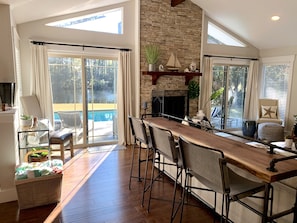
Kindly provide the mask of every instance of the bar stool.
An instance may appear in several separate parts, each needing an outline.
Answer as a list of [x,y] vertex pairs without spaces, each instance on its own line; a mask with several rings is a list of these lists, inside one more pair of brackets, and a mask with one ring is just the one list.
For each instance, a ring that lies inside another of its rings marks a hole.
[[[131,179],[133,178],[137,178],[140,183],[144,178],[145,177],[141,177],[141,165],[144,161],[145,163],[145,172],[146,172],[149,159],[149,154],[151,149],[151,145],[149,135],[148,137],[146,127],[145,125],[141,119],[135,117],[129,116],[128,116],[132,134],[134,138],[134,141],[132,151],[132,155],[130,171],[129,182],[129,189],[131,189]],[[133,175],[135,150],[138,149],[138,156],[137,160],[138,164],[137,171],[137,176]],[[143,149],[146,150],[146,157],[144,160],[141,156],[141,152]],[[143,185],[146,185],[145,181]],[[145,188],[144,190],[143,194],[145,192]],[[142,203],[143,205],[143,201],[142,199]]]
[[[61,160],[65,163],[65,157],[64,153],[65,151],[65,147],[66,143],[68,143],[70,148],[70,154],[72,159],[74,157],[73,142],[73,133],[71,132],[57,131],[50,134],[49,144],[52,145],[60,145],[59,151],[60,151]],[[52,148],[51,150],[53,151],[58,150]]]
[[[186,176],[184,185],[185,189],[183,192],[181,216],[180,221],[182,222],[183,209],[185,202],[185,198],[186,192],[190,191],[190,188],[200,190],[209,191],[215,194],[213,211],[215,214],[216,208],[216,194],[218,193],[222,194],[221,221],[225,218],[225,222],[229,222],[228,216],[231,202],[237,202],[257,214],[263,218],[266,214],[265,207],[262,212],[256,209],[242,200],[244,198],[248,197],[256,199],[269,199],[264,202],[266,205],[270,200],[270,216],[272,215],[273,199],[273,187],[263,182],[257,182],[237,174],[230,167],[228,161],[224,156],[223,152],[217,149],[211,148],[196,144],[187,140],[183,136],[179,136],[179,148],[180,156],[183,161],[183,166],[186,172]],[[194,177],[206,187],[196,187],[191,185],[190,177]],[[264,192],[264,196],[255,195],[260,192]],[[225,217],[224,215],[224,208],[225,210]]]
[[[177,205],[176,200],[177,187],[179,183],[178,180],[182,177],[182,173],[183,169],[181,160],[179,159],[179,155],[178,146],[170,130],[160,128],[156,126],[149,124],[149,128],[152,144],[154,155],[151,173],[151,178],[149,187],[150,191],[147,210],[149,212],[150,209],[151,199],[157,199],[162,200],[162,198],[153,197],[152,194],[153,186],[156,181],[160,176],[160,175],[164,173],[164,166],[173,166],[176,170],[176,174],[173,178],[174,182],[174,186],[173,193],[171,201],[171,211],[170,222],[174,222],[173,221],[182,203],[181,199]],[[154,176],[155,165],[158,165],[159,173],[157,176]],[[162,161],[160,155],[163,155]],[[160,168],[162,164],[162,169]],[[182,178],[181,181],[182,183]]]

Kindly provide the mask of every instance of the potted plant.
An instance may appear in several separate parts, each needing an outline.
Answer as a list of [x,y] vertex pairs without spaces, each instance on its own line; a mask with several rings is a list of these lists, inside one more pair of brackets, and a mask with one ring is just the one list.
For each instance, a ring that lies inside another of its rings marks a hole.
[[20,116],[20,126],[23,128],[28,128],[32,126],[33,122],[32,116],[23,114]]
[[210,98],[207,100],[202,108],[204,109],[208,103],[209,103],[214,100],[218,99],[223,93],[224,91],[224,87],[222,87],[220,88],[211,94]]
[[194,99],[199,97],[200,93],[200,87],[198,82],[193,80],[191,80],[188,85],[189,100],[190,99]]
[[28,160],[31,162],[40,162],[48,160],[48,150],[44,149],[45,148],[41,148],[35,147],[37,148],[34,148],[30,151],[28,155],[29,155]]
[[155,71],[155,67],[157,62],[158,62],[160,55],[160,51],[158,46],[151,44],[145,46],[145,52],[146,60],[149,65],[149,71]]

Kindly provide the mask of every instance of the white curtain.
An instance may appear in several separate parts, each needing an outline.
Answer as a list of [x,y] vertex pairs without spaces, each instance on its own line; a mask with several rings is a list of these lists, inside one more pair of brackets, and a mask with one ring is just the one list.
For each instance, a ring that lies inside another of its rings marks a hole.
[[200,81],[200,103],[199,110],[203,110],[203,111],[207,118],[210,118],[211,108],[210,97],[212,93],[212,84],[213,80],[212,65],[213,63],[212,58],[208,57],[204,57],[203,66],[203,70],[202,72],[203,74]]
[[51,80],[50,75],[48,71],[48,58],[47,47],[43,45],[39,45],[31,44],[31,60],[32,64],[31,69],[31,87],[30,91],[31,95],[35,94],[39,101],[43,117],[49,119],[50,123],[53,124],[53,108],[52,106],[53,102],[52,95]]
[[246,92],[244,104],[244,111],[243,118],[247,120],[256,120],[258,115],[258,85],[259,77],[259,61],[257,61],[251,60],[250,62],[247,80]]
[[[128,116],[133,114],[133,101],[132,95],[133,81],[131,71],[131,58],[130,60],[131,55],[130,51],[120,51],[119,56],[119,64],[117,93],[118,97],[118,143],[124,145],[131,144],[133,141],[129,124]],[[133,97],[137,97],[136,95]]]

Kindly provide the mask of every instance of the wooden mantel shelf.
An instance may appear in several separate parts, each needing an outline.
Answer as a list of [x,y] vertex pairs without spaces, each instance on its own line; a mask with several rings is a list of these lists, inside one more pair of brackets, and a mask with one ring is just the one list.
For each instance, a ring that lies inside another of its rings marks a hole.
[[156,85],[157,81],[159,77],[164,75],[177,76],[184,76],[185,78],[185,85],[188,85],[189,82],[193,77],[198,76],[202,76],[202,73],[198,72],[182,72],[164,71],[159,72],[157,71],[142,71],[143,75],[151,75],[152,77],[152,84],[155,85]]

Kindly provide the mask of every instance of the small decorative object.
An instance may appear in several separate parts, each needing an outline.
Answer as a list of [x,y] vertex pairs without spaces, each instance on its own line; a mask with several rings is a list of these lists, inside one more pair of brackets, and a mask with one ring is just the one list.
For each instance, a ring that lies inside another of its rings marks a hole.
[[181,66],[181,65],[177,57],[177,56],[172,53],[166,65],[167,69],[171,71],[178,71]]
[[253,138],[255,134],[256,130],[256,121],[248,120],[244,120],[246,121],[243,121],[242,125],[242,129],[243,135],[249,137]]
[[155,67],[157,62],[158,62],[160,54],[159,47],[155,45],[151,44],[150,44],[146,46],[145,47],[145,52],[146,60],[149,65],[149,71],[155,71]]
[[205,116],[204,112],[202,111],[204,110],[199,110],[196,115],[197,119],[200,121],[202,121]]
[[164,71],[164,67],[161,63],[159,66],[159,71],[162,72]]
[[186,73],[190,72],[189,68],[185,68],[184,71]]
[[28,115],[26,115],[22,114],[20,118],[20,124],[21,128],[30,128],[32,126],[33,122],[32,116]]
[[188,85],[189,100],[190,99],[194,99],[199,97],[200,91],[199,83],[197,81],[191,80]]
[[293,140],[293,136],[289,135],[287,135],[285,139],[285,147],[288,148],[292,148]]
[[183,125],[185,125],[189,126],[189,121],[188,116],[185,116],[183,121],[182,122]]
[[192,61],[189,67],[189,69],[191,72],[195,72],[196,70],[196,63],[193,61]]
[[[30,145],[38,145],[40,141],[40,137],[38,133],[39,132],[33,131],[29,133],[28,132],[27,140]],[[34,117],[34,119],[32,127],[29,129],[33,130],[36,130],[38,127],[38,118],[36,117]]]

